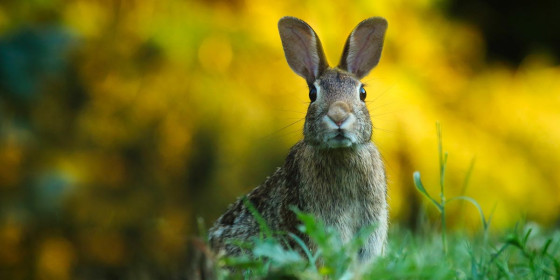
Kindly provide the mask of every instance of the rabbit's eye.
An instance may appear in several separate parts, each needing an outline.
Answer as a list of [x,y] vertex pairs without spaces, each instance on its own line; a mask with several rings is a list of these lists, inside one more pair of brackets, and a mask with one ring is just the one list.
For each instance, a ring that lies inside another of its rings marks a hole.
[[360,90],[360,97],[361,101],[365,101],[366,95],[367,97],[366,89],[365,91],[364,87],[361,87]]
[[310,88],[309,97],[312,103],[313,102],[316,100],[317,96],[317,90],[315,86],[313,86]]

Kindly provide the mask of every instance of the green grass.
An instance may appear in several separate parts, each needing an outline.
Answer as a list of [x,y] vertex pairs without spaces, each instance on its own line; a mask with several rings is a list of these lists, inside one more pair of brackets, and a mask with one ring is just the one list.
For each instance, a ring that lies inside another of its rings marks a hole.
[[[273,232],[252,205],[246,201],[246,204],[261,226],[261,235],[250,242],[236,244],[244,248],[248,254],[237,257],[223,257],[219,259],[216,274],[219,279],[417,279],[560,279],[560,231],[543,230],[537,224],[521,223],[501,234],[490,234],[488,229],[492,219],[486,217],[479,204],[473,198],[462,196],[445,198],[445,177],[447,154],[443,152],[441,129],[437,123],[439,145],[440,195],[436,198],[428,193],[421,180],[418,171],[413,175],[416,188],[440,212],[440,220],[433,222],[424,220],[421,232],[414,232],[398,226],[392,226],[389,235],[389,242],[385,255],[367,263],[358,261],[358,252],[367,237],[373,231],[374,226],[364,228],[351,242],[344,245],[334,229],[325,226],[311,215],[294,210],[302,223],[300,230],[308,235],[317,246],[317,250],[313,252],[305,246],[303,241],[293,233]],[[482,226],[480,232],[473,234],[466,234],[459,231],[447,233],[445,212],[447,204],[456,201],[465,201],[471,203],[479,212]],[[471,164],[463,185],[461,190],[466,190],[473,164]],[[289,241],[294,241],[298,245],[295,249],[288,246]]]
[[358,237],[348,244],[342,244],[334,231],[323,226],[310,216],[300,213],[305,230],[320,248],[315,252],[306,251],[306,257],[302,257],[296,249],[285,249],[285,240],[294,237],[282,235],[275,237],[256,238],[247,249],[251,254],[238,257],[223,258],[219,260],[219,279],[258,279],[262,278],[273,279],[332,279],[560,279],[560,232],[547,232],[534,225],[519,225],[500,236],[485,238],[483,234],[470,236],[456,232],[448,235],[447,251],[444,252],[440,233],[433,232],[421,233],[413,233],[408,230],[396,226],[391,228],[389,246],[385,255],[370,263],[360,263],[356,255],[363,238]]

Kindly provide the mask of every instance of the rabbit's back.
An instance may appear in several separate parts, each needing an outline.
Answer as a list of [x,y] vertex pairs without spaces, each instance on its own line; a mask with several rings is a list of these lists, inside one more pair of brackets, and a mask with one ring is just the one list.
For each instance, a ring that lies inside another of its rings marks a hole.
[[295,157],[297,148],[297,144],[290,152],[285,164],[280,168],[278,168],[274,174],[266,179],[264,183],[254,189],[247,195],[238,199],[236,202],[229,206],[227,210],[215,223],[209,231],[210,244],[214,251],[231,255],[235,255],[240,253],[239,247],[232,244],[237,241],[246,241],[259,235],[261,228],[254,215],[248,208],[250,204],[265,221],[267,227],[274,231],[290,231],[295,232],[297,224],[295,213],[291,209],[292,206],[297,207],[301,207],[300,196],[298,188],[300,180],[299,171],[297,170]]

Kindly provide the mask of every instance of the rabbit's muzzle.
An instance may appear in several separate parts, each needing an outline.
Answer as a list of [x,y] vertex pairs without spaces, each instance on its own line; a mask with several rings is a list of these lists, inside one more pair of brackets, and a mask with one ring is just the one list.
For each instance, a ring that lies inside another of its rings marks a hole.
[[327,146],[331,148],[349,147],[357,141],[353,131],[356,118],[352,112],[349,104],[343,101],[336,101],[331,104],[326,115],[322,119],[326,132],[324,140]]

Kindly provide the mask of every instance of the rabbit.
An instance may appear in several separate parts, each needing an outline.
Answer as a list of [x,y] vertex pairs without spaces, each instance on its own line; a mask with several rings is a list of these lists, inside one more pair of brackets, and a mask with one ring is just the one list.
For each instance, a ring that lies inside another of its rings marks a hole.
[[[298,230],[299,222],[291,207],[311,214],[328,226],[338,231],[343,242],[348,242],[364,226],[377,225],[373,233],[369,236],[359,254],[360,259],[369,260],[382,255],[387,241],[388,220],[387,187],[385,169],[379,152],[372,140],[372,123],[365,102],[366,92],[360,79],[366,76],[379,62],[388,23],[383,17],[368,18],[357,25],[347,39],[339,65],[333,68],[329,67],[318,36],[308,24],[298,18],[286,16],[280,19],[278,25],[281,40],[287,62],[294,72],[305,79],[308,85],[310,102],[305,119],[302,139],[291,148],[283,166],[279,168],[259,186],[253,190],[245,197],[256,209],[272,230],[297,234],[311,250],[316,250],[315,245]],[[231,241],[247,241],[259,234],[259,225],[241,197],[218,219],[209,231],[209,242],[213,251],[220,255],[239,255],[243,251]]]

